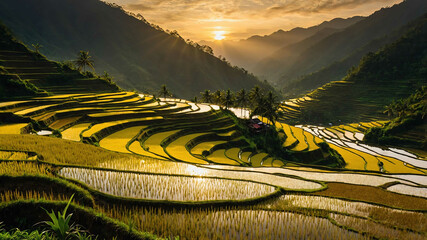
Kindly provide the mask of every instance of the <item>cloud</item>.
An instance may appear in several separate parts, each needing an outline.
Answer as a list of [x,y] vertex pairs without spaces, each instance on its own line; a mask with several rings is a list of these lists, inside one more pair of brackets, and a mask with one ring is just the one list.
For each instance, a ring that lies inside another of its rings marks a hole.
[[267,14],[278,14],[276,13],[285,14],[294,13],[305,14],[327,12],[343,8],[351,8],[370,3],[377,2],[388,2],[388,0],[320,0],[306,1],[294,0],[290,0],[283,3],[275,4],[267,9]]

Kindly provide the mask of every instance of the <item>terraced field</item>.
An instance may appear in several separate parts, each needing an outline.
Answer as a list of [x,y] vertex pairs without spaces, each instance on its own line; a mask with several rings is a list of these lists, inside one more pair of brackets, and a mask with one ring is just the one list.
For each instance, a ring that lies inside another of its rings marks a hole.
[[[197,104],[178,99],[157,102],[153,97],[130,92],[97,94],[59,95],[0,104],[3,114],[20,113],[26,117],[17,118],[23,123],[4,123],[0,127],[0,174],[0,197],[6,209],[11,208],[10,201],[20,201],[25,205],[29,199],[41,204],[46,199],[52,202],[65,201],[73,191],[77,197],[73,206],[81,205],[114,219],[127,223],[132,222],[132,231],[153,233],[160,237],[191,239],[215,238],[226,239],[262,238],[275,239],[313,238],[362,239],[378,238],[425,239],[427,232],[425,213],[427,209],[427,181],[425,159],[400,149],[382,149],[358,143],[366,127],[383,124],[376,122],[329,127],[295,126],[277,122],[276,126],[283,138],[283,147],[296,156],[322,156],[322,145],[328,145],[342,155],[346,164],[344,169],[327,168],[282,159],[252,149],[244,139],[233,121],[222,111],[205,104]],[[57,138],[23,134],[40,130],[55,131]],[[38,126],[24,121],[32,118]],[[15,181],[24,186],[16,190]]]

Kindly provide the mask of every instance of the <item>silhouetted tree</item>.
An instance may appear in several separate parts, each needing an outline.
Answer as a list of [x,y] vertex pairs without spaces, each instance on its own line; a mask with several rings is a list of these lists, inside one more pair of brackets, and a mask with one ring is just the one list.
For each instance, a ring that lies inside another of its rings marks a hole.
[[40,54],[40,50],[39,52],[40,48],[44,47],[38,43],[35,44],[32,44],[33,47],[36,53]]
[[266,96],[261,95],[258,99],[258,100],[253,108],[250,116],[258,115],[262,116],[266,118],[270,121],[273,126],[275,126],[275,124],[280,115],[279,111],[280,103],[276,101],[277,97],[270,91]]
[[211,95],[210,90],[205,90],[202,94],[202,100],[206,103],[211,103],[212,101],[212,93]]
[[80,72],[83,67],[83,70],[86,71],[86,66],[90,67],[93,71],[94,69],[94,63],[89,54],[89,51],[80,51],[79,54],[78,59],[77,57],[76,64]]
[[224,103],[226,109],[228,109],[228,107],[232,105],[234,101],[234,98],[233,94],[230,89],[228,89],[225,94],[223,103]]
[[162,98],[165,98],[172,95],[170,91],[168,90],[166,85],[164,83],[161,87],[161,88],[159,92],[160,95],[164,97]]
[[213,95],[214,100],[216,104],[220,105],[222,100],[222,92],[219,90],[217,90]]
[[245,107],[247,105],[248,101],[248,95],[246,93],[245,89],[242,89],[238,92],[237,93],[236,100],[237,106],[241,108],[241,114],[242,116],[243,107]]

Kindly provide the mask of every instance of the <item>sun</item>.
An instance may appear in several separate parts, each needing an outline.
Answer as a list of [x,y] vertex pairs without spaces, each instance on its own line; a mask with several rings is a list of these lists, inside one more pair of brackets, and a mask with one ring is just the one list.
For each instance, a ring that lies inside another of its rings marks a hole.
[[215,36],[214,37],[215,40],[222,40],[226,38],[227,37],[223,34],[227,33],[224,31],[215,31],[213,32]]

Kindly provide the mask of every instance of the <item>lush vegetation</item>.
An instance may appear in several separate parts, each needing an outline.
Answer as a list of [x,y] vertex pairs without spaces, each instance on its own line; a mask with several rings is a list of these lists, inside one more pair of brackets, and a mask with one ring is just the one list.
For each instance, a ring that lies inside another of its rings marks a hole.
[[[371,120],[385,117],[382,113],[384,106],[389,104],[395,99],[406,98],[416,90],[422,86],[427,85],[426,78],[426,51],[427,45],[424,40],[427,35],[427,16],[425,15],[408,25],[409,30],[398,40],[375,53],[370,53],[363,58],[358,66],[351,69],[346,77],[339,81],[333,82],[325,85],[308,94],[308,98],[294,100],[294,104],[286,105],[290,110],[284,109],[285,115],[289,115],[289,119],[297,119],[303,122],[316,123],[326,123],[353,122],[359,120]],[[293,109],[295,113],[290,112]]]
[[406,99],[395,101],[386,107],[385,113],[394,118],[393,120],[388,123],[383,127],[374,127],[369,129],[366,133],[364,140],[369,143],[391,145],[403,147],[402,146],[415,148],[426,149],[427,145],[426,132],[427,99],[427,86],[423,86],[422,88],[417,90],[416,92]]
[[[341,31],[338,31],[325,37],[323,32],[319,32],[315,39],[318,41],[313,44],[309,40],[304,49],[296,52],[291,59],[285,55],[278,59],[285,64],[278,64],[276,68],[272,72],[280,72],[278,86],[286,88],[288,84],[298,80],[301,76],[328,69],[329,73],[323,72],[324,75],[317,75],[318,79],[312,79],[317,82],[304,83],[308,85],[299,87],[299,90],[309,90],[317,88],[320,80],[324,84],[334,80],[339,80],[347,74],[346,70],[352,66],[357,65],[361,58],[369,52],[376,52],[386,44],[398,39],[403,32],[399,34],[393,33],[410,22],[424,14],[427,10],[427,3],[422,0],[408,0],[389,8],[384,8],[346,28]],[[287,88],[288,94],[297,89]],[[394,20],[399,18],[399,22]]]

